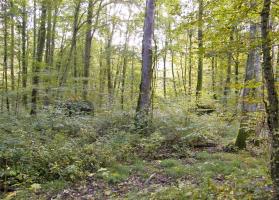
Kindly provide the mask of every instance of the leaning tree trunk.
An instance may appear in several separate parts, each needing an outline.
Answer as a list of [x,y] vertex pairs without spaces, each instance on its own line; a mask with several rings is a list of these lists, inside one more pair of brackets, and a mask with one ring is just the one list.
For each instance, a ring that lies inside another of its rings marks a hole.
[[138,103],[136,111],[136,124],[139,128],[143,128],[143,129],[147,128],[148,124],[148,121],[151,102],[151,94],[152,72],[152,38],[154,30],[154,24],[155,4],[155,0],[147,0],[146,3],[146,10],[144,26],[144,32],[142,46],[142,61],[141,80],[139,96]]
[[33,72],[33,77],[32,81],[33,87],[31,97],[31,110],[30,114],[32,115],[36,115],[37,113],[37,103],[38,93],[39,81],[39,77],[40,69],[42,64],[44,47],[45,45],[46,27],[46,18],[47,14],[46,3],[44,0],[42,3],[41,14],[41,18],[39,32],[38,37],[37,50],[36,55]]
[[270,31],[269,22],[270,14],[271,0],[264,0],[264,4],[261,15],[262,25],[261,23],[262,33],[262,39],[263,61],[263,73],[266,85],[267,91],[268,105],[266,105],[267,119],[270,132],[271,140],[271,176],[273,181],[274,187],[274,199],[279,199],[279,134],[278,130],[279,126],[278,119],[279,119],[278,114],[279,109],[278,106],[278,95],[276,89],[272,64],[272,58],[270,53],[271,51],[271,46]]

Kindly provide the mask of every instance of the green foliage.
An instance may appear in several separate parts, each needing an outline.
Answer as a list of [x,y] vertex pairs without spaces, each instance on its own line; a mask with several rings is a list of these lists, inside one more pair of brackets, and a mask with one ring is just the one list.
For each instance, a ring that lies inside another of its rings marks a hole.
[[175,178],[178,178],[186,174],[186,172],[187,172],[185,167],[179,160],[167,159],[168,160],[164,160],[160,162],[160,164],[164,169],[167,174],[167,175],[171,176]]
[[146,156],[150,157],[154,157],[158,148],[160,148],[164,140],[164,138],[161,133],[157,132],[155,132],[148,137],[144,137],[139,141],[138,146],[142,149],[142,153]]
[[105,168],[101,168],[97,171],[97,175],[105,180],[110,183],[117,183],[123,181],[128,178],[130,172],[130,168],[129,166],[121,165],[116,165],[109,168],[110,169]]

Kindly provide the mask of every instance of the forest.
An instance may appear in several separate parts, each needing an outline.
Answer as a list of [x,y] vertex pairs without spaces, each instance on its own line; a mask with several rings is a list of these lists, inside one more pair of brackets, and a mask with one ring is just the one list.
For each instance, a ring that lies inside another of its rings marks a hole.
[[279,105],[278,98],[279,76],[279,0],[0,0],[0,200],[105,200],[109,199],[154,200],[253,200],[279,200]]

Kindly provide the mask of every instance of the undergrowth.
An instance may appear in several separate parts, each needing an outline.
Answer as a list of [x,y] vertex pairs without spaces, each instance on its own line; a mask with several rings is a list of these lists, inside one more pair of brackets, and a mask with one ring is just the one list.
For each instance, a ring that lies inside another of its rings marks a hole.
[[[87,116],[80,116],[70,117],[60,114],[50,112],[46,114],[41,113],[35,118],[27,116],[1,116],[0,137],[0,189],[2,193],[2,198],[11,199],[32,199],[50,197],[80,181],[93,177],[114,185],[125,181],[135,174],[146,180],[153,174],[160,174],[175,182],[177,186],[160,186],[155,191],[134,193],[127,191],[127,197],[162,199],[186,199],[190,196],[194,199],[209,197],[213,199],[221,194],[235,196],[253,197],[257,195],[262,195],[263,190],[253,191],[259,186],[257,180],[264,179],[265,186],[271,183],[267,176],[267,170],[265,165],[257,159],[253,159],[246,155],[218,153],[196,152],[195,148],[217,148],[224,145],[224,138],[231,136],[231,128],[237,124],[230,124],[217,112],[210,115],[197,115],[186,109],[176,109],[175,113],[172,108],[154,113],[152,126],[150,134],[143,136],[134,131],[133,113],[117,112],[97,115],[97,117]],[[196,177],[194,182],[181,181],[189,177]],[[254,180],[252,186],[247,183]],[[222,182],[216,185],[215,180]]]

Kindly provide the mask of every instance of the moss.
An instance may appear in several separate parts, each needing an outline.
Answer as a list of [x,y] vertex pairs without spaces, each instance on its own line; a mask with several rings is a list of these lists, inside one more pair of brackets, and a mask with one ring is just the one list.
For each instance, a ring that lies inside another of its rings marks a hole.
[[241,127],[240,127],[237,137],[235,144],[239,149],[245,149],[246,147],[246,141],[248,137],[248,135],[249,135],[247,130],[245,128]]

